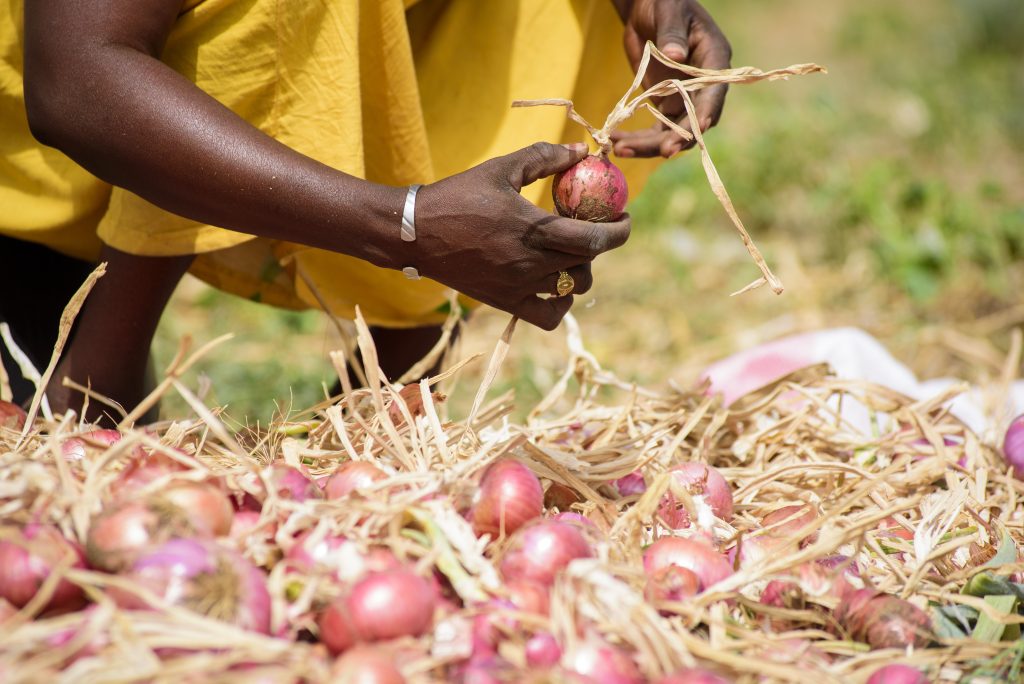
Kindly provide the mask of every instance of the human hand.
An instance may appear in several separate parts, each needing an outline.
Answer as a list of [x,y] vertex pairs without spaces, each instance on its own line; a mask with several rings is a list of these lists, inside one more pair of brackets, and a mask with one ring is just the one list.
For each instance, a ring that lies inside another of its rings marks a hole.
[[628,238],[631,224],[628,215],[616,222],[598,224],[553,215],[536,206],[518,194],[523,186],[568,168],[586,156],[587,148],[582,143],[570,146],[538,143],[505,156],[491,159],[467,171],[426,186],[418,192],[416,207],[417,240],[409,244],[408,260],[421,273],[475,299],[515,315],[546,330],[554,330],[572,305],[573,296],[540,299],[537,293],[555,293],[559,271],[567,271],[576,283],[572,294],[584,294],[592,285],[590,263],[597,255],[623,244]]
[[[730,68],[731,46],[706,10],[695,0],[615,0],[625,23],[624,46],[634,70],[638,68],[646,42],[650,39],[667,56],[677,62],[702,68],[715,69]],[[611,134],[615,154],[621,157],[651,157],[660,155],[667,158],[694,145],[694,140],[686,141],[660,121],[649,128],[637,131],[616,131]],[[723,108],[728,85],[719,84],[691,93],[701,133],[718,123]],[[660,99],[659,110],[687,130],[692,132],[681,95]],[[681,77],[678,72],[652,59],[643,87],[649,87],[661,81]]]

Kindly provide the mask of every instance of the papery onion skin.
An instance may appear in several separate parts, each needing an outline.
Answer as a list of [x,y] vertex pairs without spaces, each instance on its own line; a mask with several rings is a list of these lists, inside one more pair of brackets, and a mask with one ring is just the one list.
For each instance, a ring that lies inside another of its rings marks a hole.
[[[701,496],[717,518],[727,522],[732,519],[734,510],[731,490],[728,483],[718,470],[704,463],[689,462],[678,465],[671,470],[674,479],[694,496]],[[689,527],[691,523],[688,511],[669,491],[663,498],[658,508],[658,517],[672,529],[681,529]]]
[[591,520],[582,514],[574,511],[565,511],[556,514],[550,517],[551,520],[572,524],[576,524],[594,530],[598,529],[596,524]]
[[4,400],[0,400],[0,427],[5,427],[16,430],[23,429],[27,417],[26,412],[18,405]]
[[406,681],[401,672],[393,663],[389,654],[380,650],[366,646],[359,646],[348,651],[336,660],[332,667],[331,672],[333,684],[405,684]]
[[628,189],[625,177],[620,169],[604,156],[589,155],[570,168],[555,175],[552,185],[552,195],[556,209],[561,216],[594,222],[609,222],[618,220],[621,216],[628,200]]
[[501,562],[501,574],[509,581],[523,579],[550,586],[558,574],[573,560],[592,556],[592,550],[579,526],[569,523],[554,521],[546,521],[525,527],[517,532]]
[[621,497],[640,495],[646,491],[647,487],[643,474],[639,471],[636,471],[614,481],[613,484]]
[[343,498],[353,492],[369,486],[386,478],[387,474],[379,468],[371,463],[363,461],[350,461],[343,464],[329,477],[324,486],[324,494],[326,498],[334,500]]
[[867,684],[929,684],[929,680],[919,669],[903,664],[889,664],[875,671],[867,680]]
[[574,651],[568,655],[565,664],[570,670],[585,677],[594,684],[641,684],[646,681],[632,658],[619,648],[591,639],[578,645]]
[[503,459],[491,464],[483,474],[468,517],[477,536],[488,534],[495,538],[502,533],[510,535],[531,520],[540,516],[543,511],[544,492],[537,476],[525,465],[512,459]]
[[1024,415],[1020,415],[1012,421],[1006,432],[1003,445],[1003,453],[1007,462],[1012,468],[1016,478],[1024,480]]
[[85,458],[87,447],[86,440],[109,447],[122,439],[123,435],[119,431],[111,429],[97,429],[82,434],[81,437],[72,437],[65,440],[61,446],[62,455],[68,460],[81,460]]
[[[58,529],[52,526],[32,523],[19,530],[12,530],[13,540],[0,540],[0,599],[4,599],[17,608],[24,608],[38,592],[55,567],[71,557],[71,568],[84,568],[85,564],[82,552],[77,545],[65,538]],[[60,579],[45,609],[63,611],[77,608],[84,604],[84,595],[81,588],[65,579]]]
[[[812,505],[808,504],[785,506],[763,517],[761,523],[766,535],[781,540],[785,540],[811,525],[818,517],[818,513]],[[799,541],[800,547],[813,542],[817,537],[817,531],[806,534]]]
[[836,621],[855,640],[867,643],[874,648],[904,648],[911,645],[920,648],[927,647],[934,639],[930,617],[923,611],[907,601],[872,589],[862,589],[847,592],[835,612]]
[[526,579],[516,579],[505,582],[505,588],[508,593],[508,600],[518,610],[545,616],[549,614],[550,604],[550,594],[548,586]]
[[582,500],[579,494],[571,488],[557,482],[550,483],[545,491],[543,503],[544,507],[548,509],[557,509],[560,511],[566,511],[570,509],[572,505]]
[[527,665],[531,667],[548,667],[558,663],[562,655],[562,650],[554,636],[547,632],[539,632],[528,639],[525,645],[525,654]]
[[281,463],[277,463],[268,467],[265,472],[267,478],[270,482],[279,498],[300,503],[313,499],[321,499],[325,497],[319,486],[303,470]]
[[[271,600],[267,587],[265,574],[236,552],[218,546],[210,540],[174,539],[137,557],[127,575],[132,580],[170,603],[181,605],[212,618],[228,622],[244,629],[265,634],[270,634]],[[132,609],[150,608],[143,598],[123,590],[112,591],[115,601],[122,607]]]
[[676,565],[690,570],[699,578],[702,592],[732,574],[732,568],[727,559],[707,543],[696,539],[677,537],[664,537],[656,541],[644,551],[644,568],[649,577],[669,566]]

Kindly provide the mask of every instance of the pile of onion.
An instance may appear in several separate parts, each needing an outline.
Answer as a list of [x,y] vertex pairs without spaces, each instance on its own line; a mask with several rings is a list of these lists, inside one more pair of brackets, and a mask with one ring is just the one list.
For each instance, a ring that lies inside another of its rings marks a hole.
[[[690,571],[696,578],[700,592],[705,590],[732,574],[732,568],[727,558],[716,550],[707,542],[694,538],[672,537],[663,537],[655,542],[646,549],[643,560],[645,572],[653,581],[658,581],[670,567],[675,566]],[[672,579],[677,584],[685,586],[685,579]]]

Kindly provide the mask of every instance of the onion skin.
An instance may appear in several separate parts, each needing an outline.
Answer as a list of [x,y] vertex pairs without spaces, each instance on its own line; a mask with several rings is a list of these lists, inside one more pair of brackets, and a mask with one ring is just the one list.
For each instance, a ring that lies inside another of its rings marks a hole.
[[343,652],[357,642],[386,640],[404,636],[420,636],[431,626],[438,597],[429,582],[406,568],[371,574],[356,583],[347,595],[335,600],[324,610],[319,620],[321,639],[332,653]]
[[8,401],[0,400],[0,427],[6,427],[15,430],[21,430],[24,426],[27,416],[26,412],[18,405]]
[[577,525],[559,521],[546,521],[520,529],[514,536],[509,548],[501,562],[501,572],[507,581],[528,580],[550,587],[556,576],[573,560],[592,556],[592,551],[581,529]]
[[267,477],[279,498],[301,503],[311,499],[321,499],[325,497],[317,484],[302,470],[282,463],[278,463],[268,467],[265,472]]
[[[690,462],[675,467],[671,470],[674,479],[683,486],[694,496],[701,496],[717,518],[727,522],[732,519],[734,510],[731,490],[726,480],[717,469],[702,463]],[[658,513],[659,518],[672,529],[681,529],[689,527],[691,523],[689,514],[685,507],[678,503],[670,491],[663,498],[659,506]]]
[[695,574],[700,582],[700,590],[705,590],[732,574],[732,567],[726,558],[707,543],[695,539],[676,537],[663,537],[647,548],[644,554],[644,568],[649,577],[655,576],[666,568],[675,565],[689,570]]
[[157,495],[159,502],[171,504],[179,509],[185,514],[193,528],[199,535],[215,537],[225,536],[230,533],[234,514],[234,510],[227,496],[219,489],[210,484],[199,482],[183,482],[172,485]]
[[928,678],[919,670],[908,665],[900,664],[889,664],[875,671],[867,681],[867,684],[929,684]]
[[934,640],[929,615],[907,601],[872,589],[848,591],[835,612],[836,621],[846,630],[853,639],[867,643],[873,648],[904,648],[910,645],[920,648],[926,647]]
[[589,155],[570,168],[555,175],[552,186],[552,195],[557,212],[562,216],[593,222],[610,222],[620,219],[628,199],[628,190],[625,178],[621,170],[604,156]]
[[391,657],[386,653],[371,647],[361,646],[347,652],[336,660],[331,670],[331,683],[336,684],[405,684],[406,680],[393,663]]
[[324,486],[324,494],[327,499],[341,499],[353,492],[368,486],[387,477],[386,473],[369,462],[361,461],[350,461],[341,465],[329,478]]
[[111,429],[97,429],[83,434],[79,437],[71,437],[64,441],[61,446],[62,454],[67,461],[79,461],[85,458],[88,446],[86,440],[108,447],[121,440],[123,436],[119,431]]
[[552,482],[545,491],[543,505],[547,509],[555,508],[561,511],[567,511],[571,509],[572,505],[582,500],[578,493],[569,487],[556,482]]
[[598,530],[597,525],[591,520],[582,514],[572,511],[565,511],[556,514],[550,517],[551,520],[569,523],[579,525],[587,529]]
[[[694,572],[686,568],[676,565],[670,565],[657,571],[649,576],[645,588],[645,598],[654,605],[664,602],[682,602],[698,594],[700,590],[700,580]],[[664,616],[672,613],[666,611],[661,611]]]
[[566,666],[572,671],[587,678],[588,682],[595,684],[643,684],[646,680],[642,675],[633,659],[620,649],[596,640],[590,640],[580,644],[567,658]]
[[502,534],[510,535],[532,519],[540,517],[543,511],[544,493],[538,478],[526,465],[511,459],[502,459],[490,465],[483,474],[468,517],[477,536],[489,534],[496,538]]
[[646,491],[647,487],[643,474],[639,471],[636,471],[614,481],[613,484],[621,497],[625,497],[635,495],[641,495]]
[[1007,464],[1011,466],[1015,477],[1024,480],[1024,415],[1020,415],[1013,420],[1008,428],[1004,439],[1003,448],[1003,453],[1006,460]]
[[[812,505],[808,504],[786,506],[766,515],[761,522],[762,526],[765,530],[765,535],[783,541],[788,539],[813,523],[818,517],[818,513]],[[802,548],[817,539],[817,531],[802,536],[799,543]]]
[[525,644],[525,654],[527,665],[531,667],[548,667],[558,663],[562,655],[562,650],[554,636],[547,632],[539,632],[531,637]]
[[[265,634],[270,634],[271,602],[264,573],[236,552],[218,546],[209,540],[174,539],[138,557],[127,575],[140,585],[171,603],[182,605],[209,617],[231,623],[241,628]],[[120,607],[131,609],[145,609],[149,607],[141,597],[120,590],[110,592]]]
[[[63,562],[70,555],[73,559],[70,568],[84,568],[85,564],[82,553],[78,546],[67,540],[56,527],[48,525],[30,524],[14,532],[14,541],[0,540],[0,598],[17,608],[24,608],[33,598],[56,566]],[[45,608],[50,611],[63,611],[79,608],[85,601],[82,588],[61,578]]]
[[528,580],[521,579],[517,580],[510,580],[505,583],[505,588],[508,592],[508,599],[514,608],[523,612],[532,613],[545,616],[549,614],[550,602],[550,596],[548,587],[539,583]]

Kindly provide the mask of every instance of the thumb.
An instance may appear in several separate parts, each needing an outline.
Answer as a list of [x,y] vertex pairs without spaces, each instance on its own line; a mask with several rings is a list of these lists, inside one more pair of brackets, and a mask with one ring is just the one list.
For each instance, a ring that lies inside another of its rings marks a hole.
[[588,146],[583,143],[575,143],[568,145],[560,145],[544,142],[539,142],[503,157],[507,171],[508,182],[518,191],[523,187],[536,181],[568,169],[588,155]]
[[677,62],[684,63],[689,54],[688,46],[689,42],[689,17],[682,7],[682,3],[663,0],[657,4],[655,17],[657,30],[656,43],[659,50],[671,59]]

